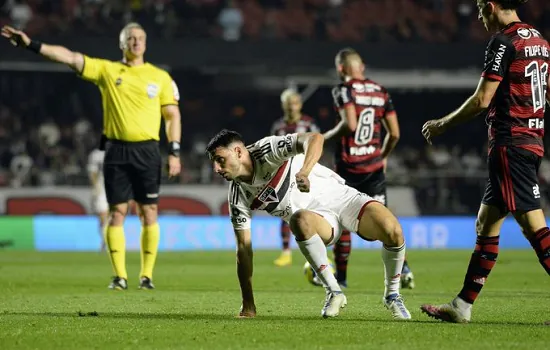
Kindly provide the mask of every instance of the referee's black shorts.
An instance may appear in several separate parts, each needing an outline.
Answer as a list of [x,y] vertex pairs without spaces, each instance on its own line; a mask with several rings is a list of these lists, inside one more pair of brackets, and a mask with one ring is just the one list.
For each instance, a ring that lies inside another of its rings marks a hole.
[[158,203],[161,175],[161,166],[162,160],[158,142],[153,140],[138,142],[128,142],[113,140],[108,140],[106,143],[104,165],[103,171],[107,200],[110,206],[127,202],[132,199],[141,204],[154,204]]

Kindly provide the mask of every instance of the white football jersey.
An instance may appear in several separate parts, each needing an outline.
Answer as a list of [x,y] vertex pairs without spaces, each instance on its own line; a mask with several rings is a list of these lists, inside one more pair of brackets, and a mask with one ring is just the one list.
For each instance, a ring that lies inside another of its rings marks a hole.
[[94,149],[89,155],[88,159],[87,170],[90,175],[94,173],[98,174],[98,179],[95,186],[95,191],[96,189],[98,194],[105,190],[104,189],[103,168],[104,159],[105,155],[105,151],[102,151],[98,149]]
[[295,174],[301,170],[305,159],[304,155],[297,152],[297,134],[289,134],[284,136],[273,136],[264,138],[247,147],[254,165],[254,172],[252,184],[241,182],[237,180],[230,184],[228,200],[232,224],[235,229],[249,229],[251,225],[251,213],[255,210],[263,210],[288,222],[292,214],[298,210],[322,206],[326,204],[330,190],[337,186],[345,185],[345,180],[328,168],[319,164],[315,165],[309,176],[310,186],[310,192],[306,193],[301,192],[297,189]]

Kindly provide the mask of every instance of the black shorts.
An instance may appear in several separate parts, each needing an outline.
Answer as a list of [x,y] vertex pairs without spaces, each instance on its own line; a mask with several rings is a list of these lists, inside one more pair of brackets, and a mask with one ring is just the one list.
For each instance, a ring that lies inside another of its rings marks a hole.
[[128,142],[116,141],[108,140],[106,146],[103,172],[107,199],[110,206],[127,202],[132,199],[141,204],[154,204],[158,202],[161,176],[161,165],[162,161],[158,141]]
[[542,158],[534,153],[524,149],[516,147],[499,146],[494,148],[489,155],[488,160],[489,176],[482,202],[484,204],[498,207],[503,213],[519,211],[525,212],[541,208],[540,197],[540,190],[538,180],[538,172]]
[[350,186],[380,202],[387,206],[387,191],[385,174],[383,168],[367,174],[357,174],[348,172],[344,170],[337,171],[339,175],[346,180],[346,185]]

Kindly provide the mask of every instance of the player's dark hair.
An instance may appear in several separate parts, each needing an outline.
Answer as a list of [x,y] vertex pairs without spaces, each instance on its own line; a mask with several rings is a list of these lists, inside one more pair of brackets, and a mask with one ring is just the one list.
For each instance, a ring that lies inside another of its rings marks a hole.
[[348,57],[355,55],[358,55],[357,51],[351,48],[344,48],[337,53],[336,58],[336,62],[338,62],[338,64],[342,64],[346,61]]
[[491,1],[499,4],[503,9],[510,10],[514,10],[516,9],[523,4],[524,4],[529,0],[484,0],[484,4]]
[[206,148],[206,153],[211,153],[215,151],[219,147],[228,147],[231,143],[236,142],[244,142],[242,136],[238,132],[230,130],[223,129],[214,136],[209,142]]

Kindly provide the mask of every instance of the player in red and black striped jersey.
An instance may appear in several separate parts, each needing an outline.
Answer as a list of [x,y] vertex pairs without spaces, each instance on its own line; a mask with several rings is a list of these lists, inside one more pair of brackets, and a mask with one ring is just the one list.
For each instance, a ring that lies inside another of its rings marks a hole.
[[[294,90],[290,89],[285,89],[280,96],[281,104],[284,116],[274,123],[271,130],[271,135],[280,136],[296,133],[319,132],[319,129],[312,118],[306,115],[302,114],[302,100],[300,94]],[[282,254],[273,262],[278,266],[286,266],[292,264],[292,257],[290,247],[290,241],[291,231],[289,226],[284,220],[281,222]]]
[[[324,134],[326,141],[335,138],[339,138],[336,154],[336,172],[345,179],[347,184],[370,196],[386,205],[386,188],[385,169],[387,158],[398,142],[400,133],[397,117],[390,95],[383,86],[365,77],[365,66],[359,54],[354,49],[344,49],[337,54],[335,62],[338,73],[342,81],[339,85],[333,88],[334,105],[342,120],[335,127]],[[344,232],[340,240],[334,247],[337,280],[343,285],[347,285],[347,267],[351,246],[351,236],[350,232]],[[413,275],[405,259],[401,279],[403,288],[414,288]],[[386,130],[386,137],[382,139],[382,128]]]
[[476,299],[497,259],[500,229],[507,214],[511,212],[534,249],[543,268],[550,276],[550,232],[541,208],[538,172],[543,154],[544,117],[545,105],[550,96],[548,88],[550,57],[550,45],[533,26],[520,21],[515,9],[528,0],[478,0],[479,16],[488,31],[495,32],[487,48],[483,72],[476,91],[459,109],[443,118],[426,122],[421,130],[430,144],[432,138],[441,134],[451,127],[473,118],[488,109],[487,123],[489,128],[489,153],[488,158],[489,178],[476,223],[477,239],[461,292],[450,303],[439,306],[423,305],[422,310],[430,316],[449,322],[470,322],[472,305]]

